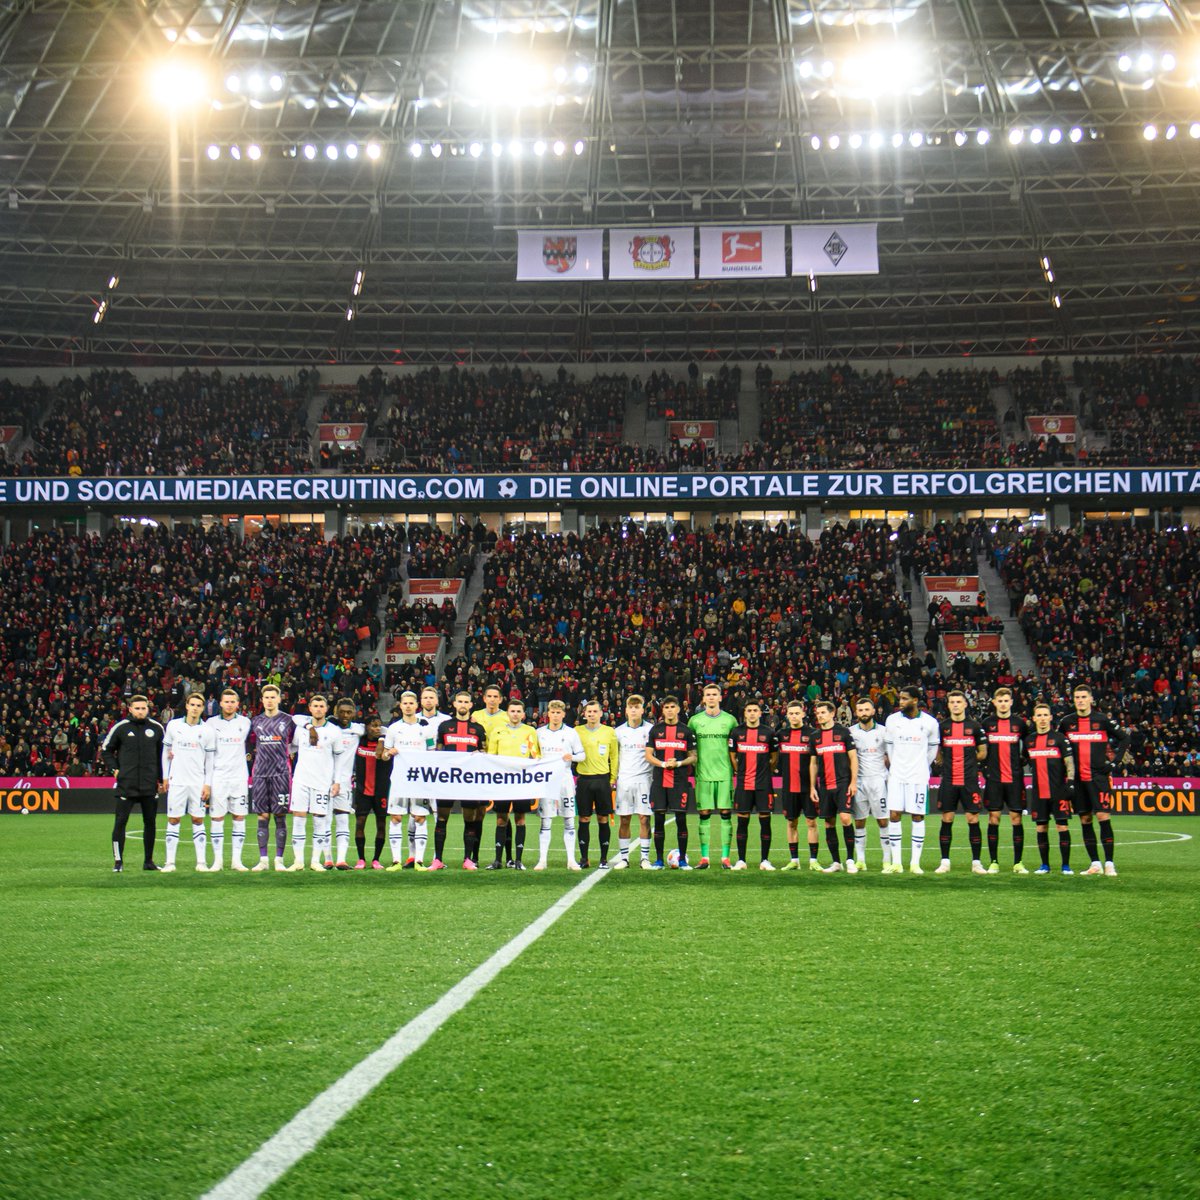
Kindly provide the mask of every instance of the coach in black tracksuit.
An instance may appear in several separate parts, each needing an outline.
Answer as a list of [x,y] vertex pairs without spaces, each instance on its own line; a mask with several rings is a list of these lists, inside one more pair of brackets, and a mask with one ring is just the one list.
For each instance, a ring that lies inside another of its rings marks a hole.
[[146,696],[134,695],[128,702],[128,717],[114,724],[107,733],[101,748],[106,765],[116,777],[118,794],[112,838],[114,858],[114,872],[122,871],[127,821],[135,804],[140,806],[143,818],[144,870],[159,870],[153,861],[156,830],[157,797],[167,785],[162,772],[163,725],[148,717],[149,705]]

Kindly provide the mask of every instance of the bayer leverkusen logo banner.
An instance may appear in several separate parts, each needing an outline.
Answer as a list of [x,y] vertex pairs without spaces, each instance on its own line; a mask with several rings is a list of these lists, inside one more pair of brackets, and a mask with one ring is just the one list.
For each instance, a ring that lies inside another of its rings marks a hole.
[[609,230],[609,278],[613,280],[634,280],[655,281],[695,278],[694,227],[645,226],[637,228],[614,228]]
[[792,274],[797,276],[818,275],[879,274],[877,227],[876,223],[842,223],[815,225],[792,225]]
[[787,275],[785,257],[785,227],[781,225],[764,226],[700,227],[700,278],[782,277]]
[[603,231],[599,229],[537,230],[518,230],[517,281],[572,281],[603,278]]
[[1025,419],[1027,426],[1033,437],[1046,438],[1052,437],[1063,443],[1074,443],[1076,439],[1076,417],[1067,415],[1052,414],[1029,416]]

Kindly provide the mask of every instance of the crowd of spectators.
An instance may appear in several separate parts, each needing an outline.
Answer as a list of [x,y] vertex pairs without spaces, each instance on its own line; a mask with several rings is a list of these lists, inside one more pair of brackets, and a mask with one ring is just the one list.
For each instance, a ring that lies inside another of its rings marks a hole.
[[631,398],[636,402],[644,397],[648,420],[725,420],[737,418],[742,375],[740,366],[723,364],[714,372],[702,373],[697,363],[693,362],[688,365],[686,380],[676,380],[666,371],[651,373],[644,385],[635,376],[630,385]]
[[143,475],[287,473],[312,470],[311,447],[305,427],[308,392],[299,379],[192,370],[173,377],[142,381],[128,371],[103,369],[62,381],[54,390],[54,405],[48,417],[32,432],[37,445],[25,453],[19,468],[24,475]]
[[226,528],[119,528],[98,539],[54,529],[2,548],[0,563],[10,593],[0,625],[0,664],[6,692],[0,704],[0,774],[83,774],[96,766],[97,743],[129,694],[146,693],[159,719],[180,714],[188,691],[203,690],[213,710],[222,687],[236,686],[248,708],[263,683],[278,683],[292,705],[316,689],[351,695],[364,707],[375,706],[382,671],[356,662],[361,631],[401,573],[405,546],[404,530],[373,529],[329,542],[313,527],[281,525],[243,542]]
[[1095,689],[1098,706],[1135,731],[1134,756],[1140,771],[1166,775],[1194,775],[1200,763],[1200,531],[1162,530],[1107,521],[1065,531],[1027,530],[1009,544],[994,547],[993,555],[1017,606],[1021,627],[1036,657],[1044,689],[1065,700],[1076,681],[1086,681]]

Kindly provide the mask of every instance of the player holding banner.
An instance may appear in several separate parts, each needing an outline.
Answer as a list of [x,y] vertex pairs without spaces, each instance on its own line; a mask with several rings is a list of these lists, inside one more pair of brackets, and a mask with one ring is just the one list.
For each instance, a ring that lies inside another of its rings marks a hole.
[[545,870],[552,837],[553,816],[560,815],[563,821],[563,837],[567,858],[567,870],[574,871],[582,870],[575,856],[575,817],[576,811],[575,780],[571,765],[584,761],[585,750],[575,729],[564,724],[566,706],[562,700],[551,700],[547,708],[548,724],[538,728],[537,735],[543,758],[550,760],[558,758],[568,765],[558,800],[543,798],[540,802],[539,858],[533,869],[537,871]]
[[910,817],[910,873],[920,875],[924,873],[919,863],[924,841],[924,816],[926,812],[931,766],[937,754],[940,741],[940,732],[934,717],[920,710],[920,692],[914,687],[904,687],[899,694],[900,711],[890,715],[885,724],[889,765],[888,802],[893,840],[894,859],[889,873],[896,874],[903,872],[899,850],[902,833],[902,817],[906,812]]
[[[422,798],[403,796],[404,772],[392,770],[387,807],[390,819],[389,840],[393,862],[386,870],[393,871],[409,868],[425,872],[424,855],[428,839],[427,816],[436,810],[436,802]],[[425,751],[433,748],[433,739],[428,727],[417,715],[418,697],[413,691],[404,691],[400,698],[401,718],[390,725],[377,752],[380,758],[392,759],[400,751]],[[410,854],[405,860],[403,823],[405,815],[409,817],[408,836]]]

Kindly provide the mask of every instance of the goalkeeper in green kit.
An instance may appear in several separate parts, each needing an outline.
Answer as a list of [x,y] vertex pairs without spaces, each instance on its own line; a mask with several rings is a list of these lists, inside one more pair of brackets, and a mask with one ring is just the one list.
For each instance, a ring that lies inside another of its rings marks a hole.
[[701,857],[695,869],[709,868],[710,821],[714,807],[721,817],[722,845],[721,868],[731,869],[730,852],[732,841],[732,765],[729,750],[729,738],[738,723],[733,715],[721,709],[721,689],[715,684],[709,684],[702,690],[703,708],[691,717],[687,725],[695,735],[698,755],[695,771],[696,786],[695,791],[698,814]]

